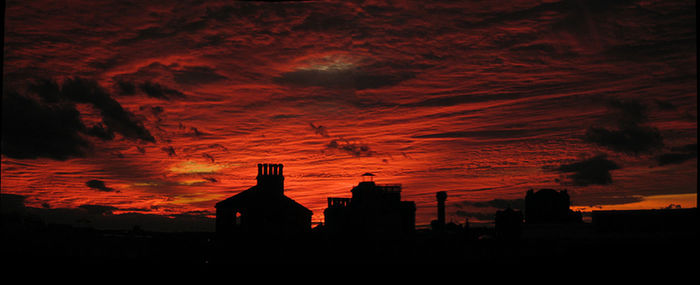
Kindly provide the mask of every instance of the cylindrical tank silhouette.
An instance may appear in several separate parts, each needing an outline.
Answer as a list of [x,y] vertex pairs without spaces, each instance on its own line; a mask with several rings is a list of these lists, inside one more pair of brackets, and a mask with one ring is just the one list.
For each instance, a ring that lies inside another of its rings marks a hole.
[[437,192],[436,196],[438,204],[438,220],[437,220],[439,228],[444,228],[445,222],[445,201],[447,197],[447,193],[444,191],[439,191],[441,192]]

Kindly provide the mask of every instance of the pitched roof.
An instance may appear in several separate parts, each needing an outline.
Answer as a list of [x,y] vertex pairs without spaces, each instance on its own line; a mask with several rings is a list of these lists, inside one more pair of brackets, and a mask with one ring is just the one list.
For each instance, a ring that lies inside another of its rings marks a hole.
[[284,195],[279,196],[277,195],[266,195],[260,186],[256,185],[235,195],[216,203],[215,207],[218,208],[222,207],[231,208],[267,207],[282,208],[292,209],[310,214],[312,214],[312,211],[290,198]]

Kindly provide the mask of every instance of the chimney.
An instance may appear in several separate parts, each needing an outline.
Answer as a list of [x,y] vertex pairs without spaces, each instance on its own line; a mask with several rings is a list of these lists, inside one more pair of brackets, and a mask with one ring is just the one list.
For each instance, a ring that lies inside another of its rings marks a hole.
[[282,174],[282,164],[258,164],[258,171],[257,184],[263,192],[272,194],[277,195],[283,195],[284,189],[284,178]]
[[444,228],[445,224],[445,201],[447,197],[447,193],[444,191],[439,191],[441,192],[437,192],[436,196],[438,204],[438,226],[442,229]]

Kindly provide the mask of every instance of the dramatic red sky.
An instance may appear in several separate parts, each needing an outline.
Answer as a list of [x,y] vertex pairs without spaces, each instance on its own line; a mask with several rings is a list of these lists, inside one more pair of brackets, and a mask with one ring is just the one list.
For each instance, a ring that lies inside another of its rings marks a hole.
[[213,214],[214,204],[255,184],[256,163],[284,163],[286,194],[313,211],[313,222],[322,221],[327,196],[348,197],[365,172],[375,173],[377,183],[402,183],[402,199],[417,202],[417,224],[428,224],[435,216],[435,191],[447,191],[448,221],[487,222],[496,210],[509,205],[519,207],[528,188],[567,189],[577,210],[697,207],[697,70],[695,1],[372,1],[247,2],[169,1],[7,1],[4,40],[2,136],[2,194],[22,195],[26,206],[47,209],[101,209],[114,215],[133,213],[176,217]]

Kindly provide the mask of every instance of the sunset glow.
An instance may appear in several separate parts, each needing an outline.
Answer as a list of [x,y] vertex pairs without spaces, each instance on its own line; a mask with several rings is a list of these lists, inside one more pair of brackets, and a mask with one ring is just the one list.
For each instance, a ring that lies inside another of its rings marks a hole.
[[328,197],[350,197],[350,190],[370,171],[378,184],[402,184],[402,200],[416,201],[416,225],[425,225],[435,218],[435,192],[447,191],[447,221],[490,224],[494,212],[504,205],[520,205],[527,189],[567,189],[575,210],[646,209],[697,207],[697,73],[695,1],[405,1],[400,6],[379,1],[291,1],[287,2],[225,1],[7,1],[4,44],[1,192],[25,197],[25,206],[52,209],[75,209],[83,205],[109,206],[114,214],[131,213],[214,217],[214,204],[255,185],[258,163],[284,163],[285,194],[314,212],[312,222],[323,222]]

